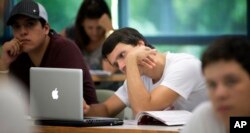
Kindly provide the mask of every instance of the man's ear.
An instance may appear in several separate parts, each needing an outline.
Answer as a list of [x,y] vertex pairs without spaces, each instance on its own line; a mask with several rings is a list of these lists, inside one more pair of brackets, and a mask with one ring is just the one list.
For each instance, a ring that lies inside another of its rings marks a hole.
[[140,40],[139,40],[137,44],[139,46],[145,46],[145,45],[144,41]]
[[47,35],[49,34],[50,29],[50,25],[47,23],[44,25],[44,29]]

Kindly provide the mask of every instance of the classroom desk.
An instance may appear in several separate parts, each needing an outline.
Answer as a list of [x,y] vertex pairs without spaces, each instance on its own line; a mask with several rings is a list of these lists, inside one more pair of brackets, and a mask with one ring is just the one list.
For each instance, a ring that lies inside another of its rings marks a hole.
[[94,75],[90,75],[92,76],[92,80],[95,82],[106,81],[110,81],[115,82],[124,81],[126,78],[127,77],[123,74],[113,74],[109,76],[102,76]]
[[112,126],[94,127],[72,127],[54,126],[38,126],[37,133],[179,133],[179,132],[182,127],[180,126],[171,126],[173,127],[165,126],[151,126],[133,125],[123,125],[119,126]]

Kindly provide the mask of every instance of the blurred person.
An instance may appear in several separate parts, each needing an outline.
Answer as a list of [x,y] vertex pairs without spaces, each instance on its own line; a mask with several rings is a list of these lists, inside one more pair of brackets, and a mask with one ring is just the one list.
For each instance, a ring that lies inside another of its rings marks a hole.
[[48,23],[48,18],[47,13],[43,6],[35,1],[29,0],[25,0],[19,2],[12,10],[7,22],[7,25],[11,25],[13,32],[14,38],[11,40],[3,44],[2,51],[0,57],[0,73],[8,74],[9,72],[26,85],[26,91],[29,95],[29,76],[30,67],[45,67],[68,68],[74,68],[83,70],[83,96],[87,103],[91,104],[93,103],[97,103],[97,99],[94,84],[91,78],[88,67],[85,64],[84,60],[81,55],[81,52],[73,42],[64,38],[51,29]]
[[1,105],[0,112],[0,125],[1,133],[32,133],[34,129],[34,125],[32,120],[28,119],[28,108],[27,103],[28,105],[26,93],[22,91],[24,90],[22,85],[12,78],[8,78],[8,80],[4,78],[2,74],[0,74],[0,107]]
[[[103,70],[108,71],[112,73],[114,73],[118,72],[117,69],[113,68],[109,63],[102,59],[101,53],[102,45],[105,39],[109,34],[113,32],[113,28],[111,20],[111,14],[109,9],[108,6],[104,0],[84,0],[79,9],[77,15],[75,23],[73,26],[68,27],[62,31],[62,35],[73,40],[78,45],[89,68],[89,69],[94,70]],[[99,83],[96,83],[96,87],[99,88],[110,89],[114,90],[114,89],[118,88],[121,83],[114,83],[103,82]]]
[[250,116],[250,103],[246,101],[248,101],[250,97],[250,53],[249,55],[250,47],[250,41],[246,36],[230,37],[222,37],[218,39],[206,49],[202,56],[202,70],[205,77],[209,94],[210,102],[206,102],[195,109],[192,117],[182,131],[184,133],[191,133],[195,132],[200,133],[229,133],[230,126],[229,123],[230,117]]
[[157,111],[170,109],[191,111],[200,103],[207,100],[207,96],[204,79],[201,72],[200,61],[192,55],[181,53],[172,53],[168,52],[164,53],[160,53],[155,49],[147,41],[138,31],[132,28],[123,28],[113,32],[106,40],[103,45],[102,56],[111,64],[116,67],[125,74],[127,78],[123,85],[116,91],[114,95],[102,103],[89,105],[85,104],[84,109],[86,115],[114,116],[127,106],[132,108],[134,115],[142,111]]

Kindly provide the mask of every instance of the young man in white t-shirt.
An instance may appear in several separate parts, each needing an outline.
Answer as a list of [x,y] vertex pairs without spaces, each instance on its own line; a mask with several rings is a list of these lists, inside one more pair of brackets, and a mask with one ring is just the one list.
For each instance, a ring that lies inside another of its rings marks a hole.
[[130,28],[124,28],[116,31],[109,36],[103,44],[102,55],[109,63],[118,68],[126,75],[127,79],[124,83],[115,93],[115,94],[103,103],[90,105],[85,104],[84,109],[86,115],[105,116],[114,116],[127,106],[132,108],[134,115],[142,111],[173,109],[181,109],[191,111],[200,103],[206,100],[207,97],[204,80],[201,72],[200,61],[191,55],[185,54],[161,53],[155,50],[137,30]]

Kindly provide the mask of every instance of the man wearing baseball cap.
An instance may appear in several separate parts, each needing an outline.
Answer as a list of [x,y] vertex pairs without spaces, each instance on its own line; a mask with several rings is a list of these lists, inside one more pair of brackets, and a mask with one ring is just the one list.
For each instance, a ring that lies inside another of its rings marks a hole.
[[84,98],[89,104],[97,102],[96,94],[93,82],[90,75],[89,71],[83,59],[80,51],[76,45],[71,41],[64,38],[51,29],[48,23],[48,16],[46,11],[44,7],[40,4],[32,0],[21,0],[18,4],[14,6],[9,17],[6,24],[12,27],[14,39],[4,43],[0,57],[0,75],[6,75],[9,73],[14,75],[18,79],[24,83],[27,87],[27,93],[29,93],[29,71],[30,67],[46,67],[69,68],[77,68],[83,70],[83,76]]

